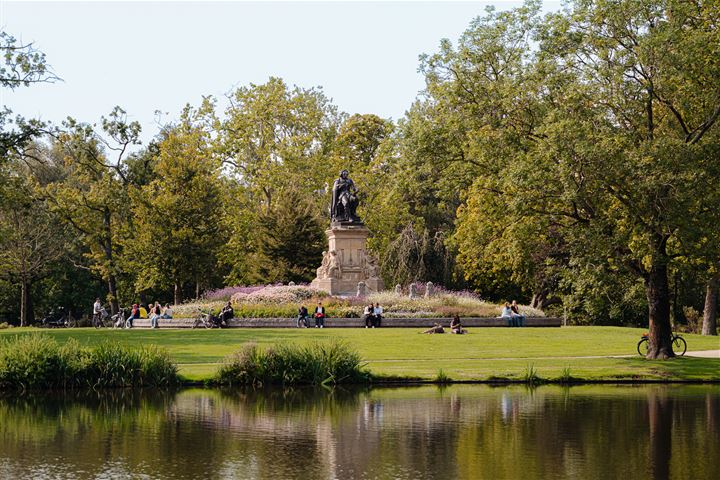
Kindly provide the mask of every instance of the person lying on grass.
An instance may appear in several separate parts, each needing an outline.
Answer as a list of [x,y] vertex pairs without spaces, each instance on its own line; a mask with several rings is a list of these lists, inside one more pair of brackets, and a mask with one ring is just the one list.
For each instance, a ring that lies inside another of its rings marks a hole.
[[444,329],[440,324],[436,323],[434,326],[422,332],[422,333],[427,334],[439,334],[444,333]]

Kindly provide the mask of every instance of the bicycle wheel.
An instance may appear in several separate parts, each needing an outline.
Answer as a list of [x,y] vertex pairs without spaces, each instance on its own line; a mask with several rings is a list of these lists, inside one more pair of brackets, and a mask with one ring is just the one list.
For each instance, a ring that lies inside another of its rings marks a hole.
[[673,350],[676,355],[683,356],[687,350],[687,346],[686,342],[682,337],[678,336],[674,336],[672,340],[672,346]]
[[644,357],[646,357],[649,349],[649,341],[647,337],[643,337],[638,343],[637,346],[637,350],[638,354]]
[[202,317],[200,316],[196,318],[192,326],[192,329],[195,329],[202,321]]

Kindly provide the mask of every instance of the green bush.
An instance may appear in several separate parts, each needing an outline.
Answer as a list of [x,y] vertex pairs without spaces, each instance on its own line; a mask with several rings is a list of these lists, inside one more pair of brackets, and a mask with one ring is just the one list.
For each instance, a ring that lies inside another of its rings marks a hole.
[[4,322],[0,323],[0,330],[10,328],[10,326],[7,322]]
[[239,351],[227,357],[215,377],[215,382],[222,385],[312,385],[368,383],[371,377],[362,364],[360,355],[343,343],[337,342],[315,343],[301,346],[290,344],[271,347],[263,350],[253,343],[248,343]]
[[0,389],[57,389],[117,387],[158,386],[178,384],[177,367],[166,352],[154,346],[134,348],[108,342],[91,348],[82,348],[74,338],[62,345],[42,333],[13,337],[0,341]]

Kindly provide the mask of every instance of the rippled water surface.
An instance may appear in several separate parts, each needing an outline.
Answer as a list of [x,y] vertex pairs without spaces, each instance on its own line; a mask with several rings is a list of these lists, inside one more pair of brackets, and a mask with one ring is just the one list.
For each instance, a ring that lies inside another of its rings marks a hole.
[[656,386],[636,387],[616,386],[541,387],[531,390],[524,387],[453,386],[340,391],[286,390],[254,391],[186,389],[175,393],[149,392],[10,397],[0,397],[0,478],[20,479],[211,479],[230,478],[375,479],[483,479],[601,479],[635,478],[720,479],[720,386]]

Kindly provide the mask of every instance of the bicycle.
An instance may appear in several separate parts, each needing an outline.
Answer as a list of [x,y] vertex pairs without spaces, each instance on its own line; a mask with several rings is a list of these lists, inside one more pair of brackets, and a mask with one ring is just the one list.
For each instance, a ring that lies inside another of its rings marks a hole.
[[110,318],[110,323],[113,328],[122,328],[126,327],[126,319],[125,314],[126,310],[124,308],[120,308],[119,311]]
[[93,314],[92,322],[93,326],[97,329],[112,326],[112,321],[110,320],[110,316],[105,308],[106,307],[101,307],[100,312]]
[[[683,356],[686,352],[687,348],[687,344],[685,340],[681,335],[677,333],[672,333],[671,343],[673,351],[676,355]],[[644,333],[641,338],[637,345],[637,350],[638,354],[644,357],[648,355],[647,354],[649,349],[649,333]]]
[[221,328],[220,320],[210,312],[206,312],[199,310],[200,314],[196,318],[193,324],[192,329],[194,329],[199,326],[202,326],[207,329],[214,328]]

